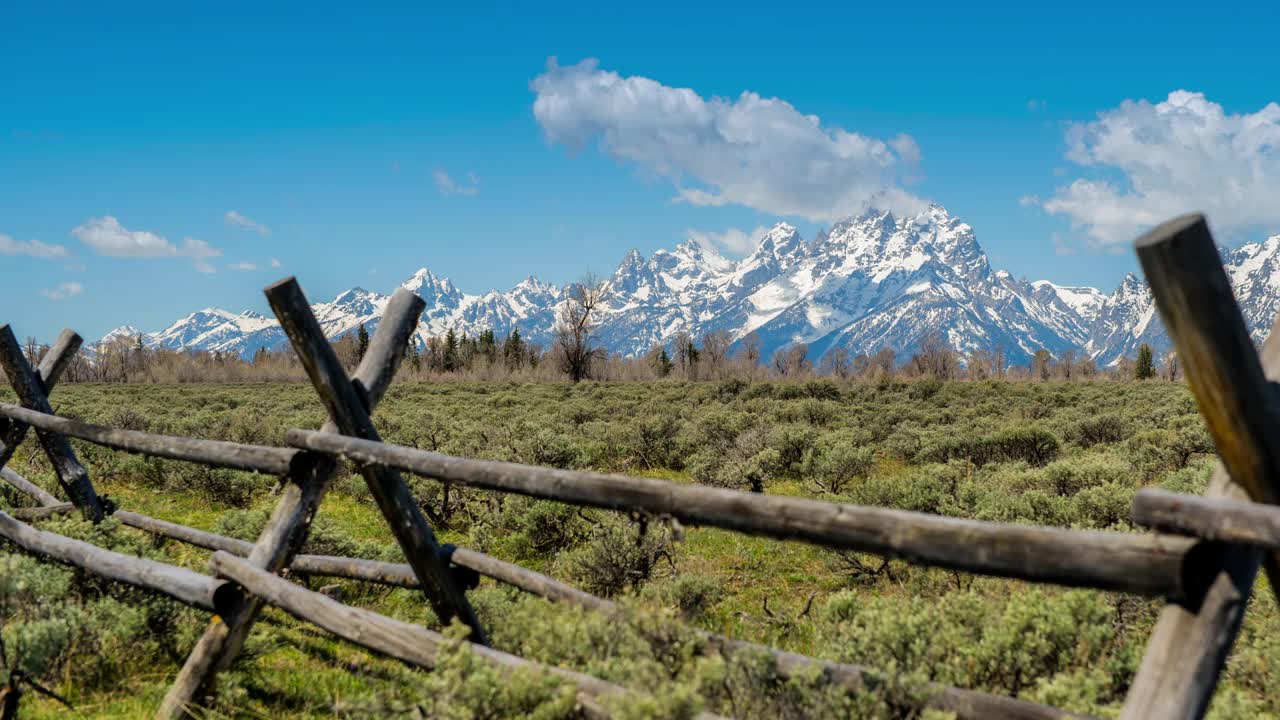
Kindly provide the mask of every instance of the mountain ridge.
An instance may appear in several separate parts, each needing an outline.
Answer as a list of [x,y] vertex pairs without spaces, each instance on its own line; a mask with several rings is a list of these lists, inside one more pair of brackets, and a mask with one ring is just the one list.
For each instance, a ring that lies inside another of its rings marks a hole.
[[[1130,272],[1110,294],[1091,287],[1059,285],[1048,280],[1025,281],[992,266],[971,227],[935,204],[910,217],[873,209],[845,218],[808,241],[789,222],[776,223],[741,261],[724,257],[714,247],[691,238],[670,249],[657,249],[647,258],[632,248],[607,279],[608,293],[599,311],[596,342],[609,352],[638,357],[656,345],[669,346],[679,334],[724,333],[738,347],[752,334],[763,357],[799,342],[807,343],[814,361],[836,347],[870,355],[887,346],[907,357],[924,338],[935,331],[960,353],[1002,348],[1009,363],[1025,363],[1041,347],[1056,355],[1074,349],[1106,366],[1132,355],[1144,341],[1161,354],[1171,347],[1145,283]],[[472,335],[488,328],[501,336],[516,327],[527,340],[550,347],[557,317],[569,291],[529,276],[508,290],[469,294],[424,266],[399,285],[421,296],[427,305],[414,336],[419,345],[451,328]],[[180,319],[161,331],[146,333],[126,324],[103,337],[140,337],[145,346],[233,353],[248,358],[262,348],[274,350],[288,345],[277,321],[252,311],[237,313],[209,307]],[[1280,308],[1280,235],[1221,252],[1253,337],[1260,342]],[[327,337],[338,338],[363,326],[373,333],[391,296],[355,286],[312,308]]]

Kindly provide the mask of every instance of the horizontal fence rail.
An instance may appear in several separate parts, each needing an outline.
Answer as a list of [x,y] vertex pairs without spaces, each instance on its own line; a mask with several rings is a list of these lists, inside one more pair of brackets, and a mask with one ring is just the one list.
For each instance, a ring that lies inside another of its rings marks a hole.
[[210,466],[282,476],[290,470],[296,451],[287,449],[230,442],[153,434],[139,431],[108,428],[37,411],[6,403],[0,403],[0,414],[36,428],[83,440],[106,447],[130,453],[191,462]]
[[35,484],[30,482],[16,472],[9,468],[0,468],[0,478],[7,482],[21,492],[32,497],[42,505],[55,505],[61,502],[57,497]]
[[187,569],[148,559],[126,555],[103,549],[89,543],[54,533],[40,531],[0,511],[0,536],[29,553],[49,558],[63,564],[83,569],[118,582],[168,595],[190,606],[214,612],[219,608],[220,593],[224,593],[226,583]]
[[382,465],[457,484],[606,509],[671,517],[688,524],[710,526],[781,539],[800,540],[823,546],[893,556],[925,564],[988,575],[1177,598],[1192,596],[1197,592],[1191,539],[990,523],[915,512],[752,493],[649,479],[468,459],[333,434],[294,429],[287,432],[285,441],[298,448],[339,455],[359,463]]
[[1191,536],[1207,540],[1260,547],[1272,550],[1280,550],[1280,506],[1262,504],[1249,501],[1182,494],[1156,489],[1143,489],[1135,497],[1132,516],[1135,524],[1165,532]]

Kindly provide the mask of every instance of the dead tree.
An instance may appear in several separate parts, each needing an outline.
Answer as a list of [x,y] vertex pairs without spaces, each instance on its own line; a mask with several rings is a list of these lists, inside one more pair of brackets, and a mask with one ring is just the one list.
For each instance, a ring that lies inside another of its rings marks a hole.
[[560,310],[556,332],[556,346],[562,371],[575,383],[590,376],[592,363],[603,356],[602,350],[592,346],[592,336],[598,324],[598,310],[606,295],[607,286],[593,275],[589,275],[570,287],[567,298]]

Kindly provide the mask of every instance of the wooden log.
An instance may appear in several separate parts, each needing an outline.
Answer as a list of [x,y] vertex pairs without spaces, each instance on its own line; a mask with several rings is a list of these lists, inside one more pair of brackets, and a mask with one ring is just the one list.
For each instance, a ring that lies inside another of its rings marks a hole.
[[193,607],[216,612],[227,596],[224,582],[189,570],[148,559],[135,557],[106,550],[85,542],[53,533],[38,530],[15,519],[6,513],[0,512],[0,536],[26,552],[86,570],[114,581],[165,594]]
[[0,469],[0,478],[21,492],[36,500],[41,506],[56,505],[62,503],[57,497],[24,478],[16,472],[6,466]]
[[1239,500],[1176,493],[1154,488],[1147,488],[1138,492],[1133,503],[1132,516],[1135,523],[1158,531],[1190,536],[1225,543],[1251,545],[1272,550],[1280,550],[1280,507]]
[[[74,358],[82,343],[82,338],[71,329],[64,329],[42,359],[36,371],[37,380],[46,397],[50,394],[65,369]],[[6,424],[0,424],[0,467],[5,466],[24,439],[28,428],[20,422],[10,422]]]
[[[1136,249],[1157,305],[1221,458],[1207,493],[1211,497],[1232,497],[1270,503],[1276,499],[1280,453],[1274,408],[1274,392],[1266,380],[1280,378],[1280,333],[1274,325],[1259,362],[1203,215],[1189,215],[1169,221],[1135,241]],[[1198,719],[1204,717],[1245,611],[1263,553],[1249,547],[1229,546],[1208,557],[1204,596],[1167,605],[1161,612],[1121,713],[1123,720],[1165,718]],[[1278,582],[1273,555],[1268,563],[1273,590]]]
[[56,516],[69,514],[75,511],[75,506],[70,503],[59,503],[57,504],[26,508],[19,508],[8,511],[11,516],[24,522],[31,522]]
[[695,485],[681,485],[663,481],[460,458],[336,434],[294,429],[285,434],[288,445],[339,455],[366,465],[381,465],[453,483],[593,507],[671,517],[687,524],[718,527],[752,534],[897,557],[935,566],[997,576],[1129,592],[1151,596],[1182,597],[1187,591],[1183,583],[1198,576],[1185,562],[1195,542],[1182,538],[989,523],[900,510],[833,503],[803,498],[773,496]]
[[[66,438],[48,430],[38,430],[36,432],[63,489],[80,510],[86,519],[96,523],[101,520],[105,510],[85,470]],[[22,404],[33,410],[52,415],[45,389],[22,353],[22,348],[9,325],[0,325],[0,365]]]
[[[250,565],[275,573],[288,566],[290,559],[304,545],[312,520],[338,468],[333,458],[312,456],[298,459],[286,479],[276,506],[248,558]],[[161,704],[156,717],[162,720],[172,720],[192,708],[201,689],[210,689],[218,672],[229,667],[237,656],[260,608],[257,598],[240,594],[232,607],[215,618],[197,643]],[[397,291],[389,302],[369,348],[349,385],[358,385],[373,408],[393,379],[405,346],[415,331],[425,302],[408,291]],[[340,428],[330,419],[322,428],[333,433]]]
[[289,449],[245,444],[233,442],[152,434],[139,431],[111,428],[35,411],[12,404],[0,403],[0,414],[35,428],[83,440],[106,447],[131,453],[196,463],[208,466],[279,475],[288,473],[297,452]]
[[[433,668],[441,649],[448,641],[440,634],[423,627],[389,618],[370,611],[343,605],[321,594],[307,590],[259,569],[228,553],[218,552],[211,559],[210,566],[214,572],[237,583],[250,593],[298,618],[314,624],[354,644],[420,667]],[[578,688],[584,708],[594,717],[608,717],[596,698],[612,695],[624,696],[628,693],[624,688],[578,672],[535,664],[521,658],[471,642],[471,652],[505,671],[529,669],[551,673],[574,684]]]
[[[368,466],[361,469],[372,495],[419,580],[426,596],[437,616],[445,623],[456,617],[471,629],[471,640],[487,645],[484,632],[466,596],[465,591],[440,555],[434,533],[400,475],[391,468]],[[331,418],[342,434],[376,442],[381,441],[369,415],[371,396],[361,383],[350,381],[314,316],[297,282],[290,278],[268,288],[265,293]],[[397,359],[388,358],[388,362],[397,363],[403,354],[403,345],[387,348]]]
[[[86,470],[76,457],[74,452],[66,438],[57,433],[45,430],[37,430],[37,434],[64,490],[71,501],[79,508],[86,519],[96,523],[104,517],[105,509],[93,487]],[[29,365],[10,326],[0,324],[0,364],[16,394],[24,406],[49,415],[53,414],[41,382]]]

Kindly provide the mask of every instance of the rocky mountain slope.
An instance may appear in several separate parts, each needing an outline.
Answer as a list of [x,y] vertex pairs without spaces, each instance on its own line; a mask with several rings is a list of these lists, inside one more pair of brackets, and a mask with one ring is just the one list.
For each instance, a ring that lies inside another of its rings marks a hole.
[[[1093,288],[1063,286],[1044,280],[1029,282],[992,268],[971,227],[935,205],[910,218],[873,210],[840,222],[809,242],[791,224],[776,224],[745,259],[734,261],[693,239],[645,258],[633,249],[607,280],[608,294],[599,314],[598,342],[610,351],[636,357],[658,344],[669,345],[681,331],[696,337],[720,330],[739,346],[753,334],[764,356],[795,343],[807,343],[813,360],[839,346],[857,355],[891,347],[905,358],[929,332],[938,332],[960,352],[1001,347],[1010,363],[1024,363],[1041,347],[1056,354],[1069,349],[1082,350],[1106,366],[1134,353],[1144,341],[1161,353],[1170,346],[1145,284],[1131,273],[1110,296]],[[420,345],[451,328],[471,335],[490,328],[501,336],[516,328],[528,339],[549,347],[566,290],[530,277],[510,289],[471,296],[424,267],[402,283],[428,303],[415,337]],[[287,342],[276,321],[254,312],[233,313],[211,307],[191,314],[159,332],[142,333],[127,325],[107,335],[138,337],[152,347],[230,352],[249,357],[260,348],[283,348]],[[1280,307],[1280,235],[1223,254],[1255,338],[1263,337]],[[335,338],[355,331],[362,323],[373,332],[390,296],[354,287],[313,308],[327,335]]]

